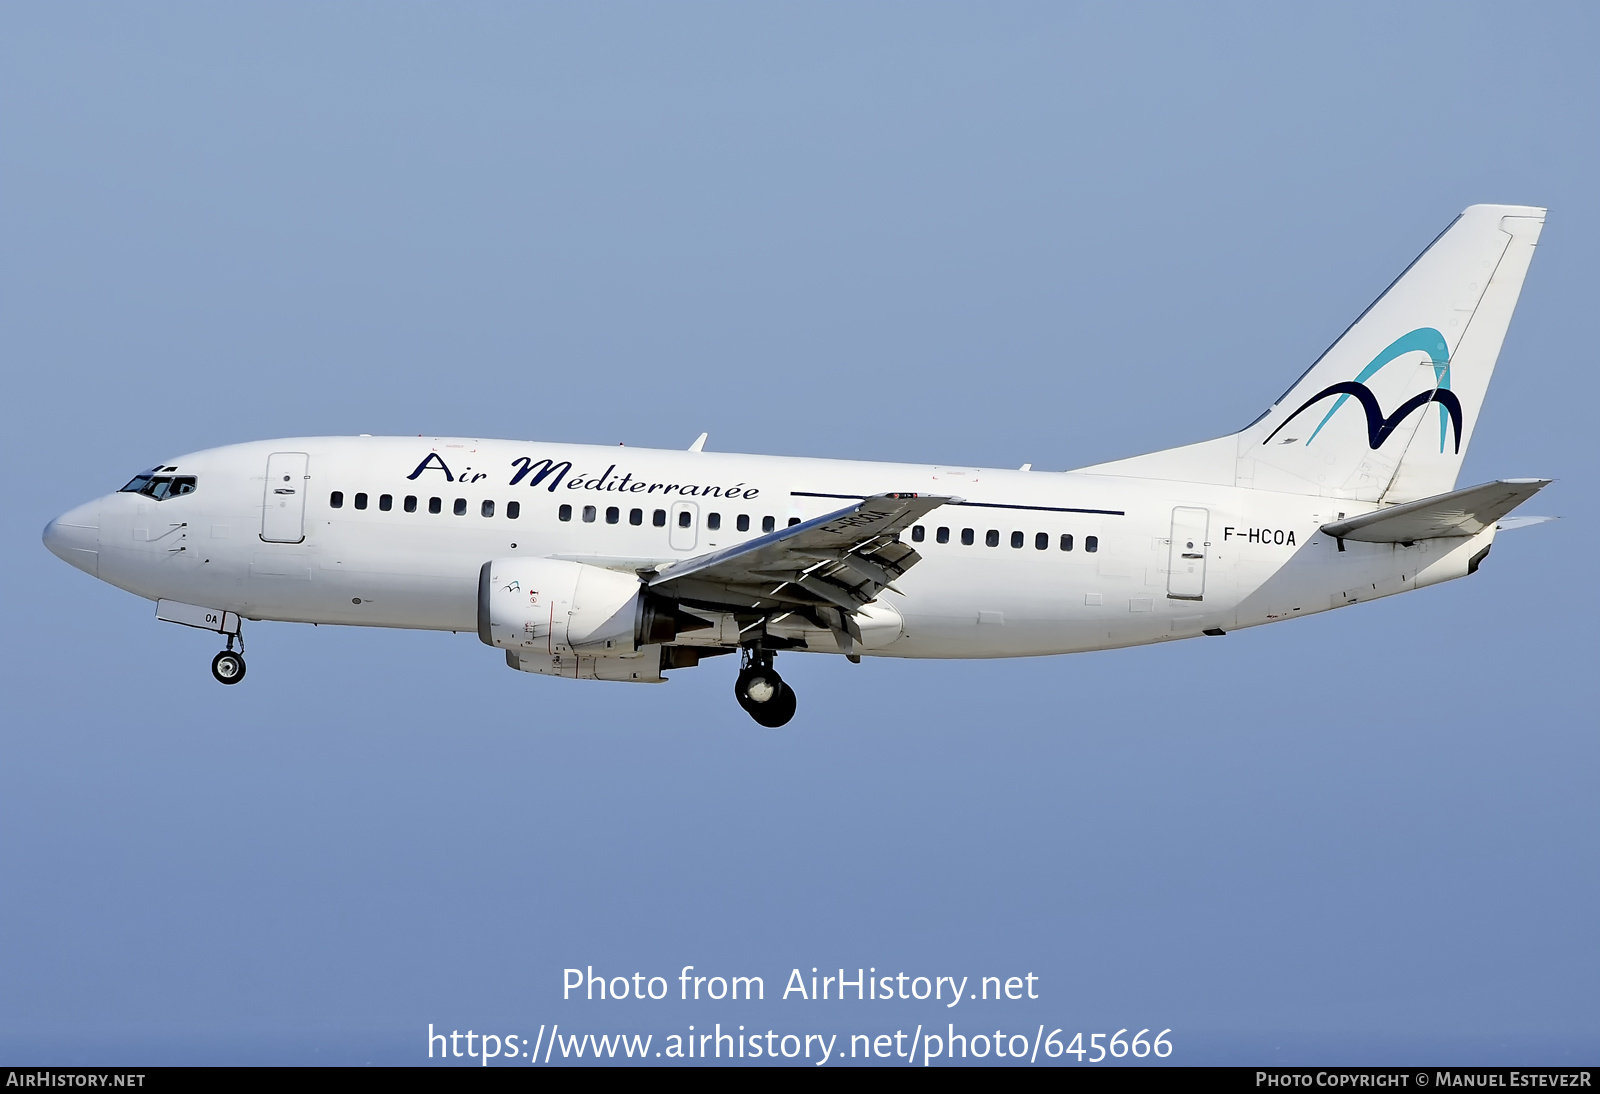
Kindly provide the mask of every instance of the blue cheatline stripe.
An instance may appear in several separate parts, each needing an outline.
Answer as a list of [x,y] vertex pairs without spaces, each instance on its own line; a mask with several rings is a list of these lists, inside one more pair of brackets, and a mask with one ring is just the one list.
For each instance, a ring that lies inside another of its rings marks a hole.
[[[1355,378],[1355,382],[1364,383],[1387,363],[1407,353],[1420,351],[1426,353],[1434,367],[1437,387],[1444,390],[1450,390],[1449,352],[1444,336],[1436,328],[1426,327],[1413,330],[1399,337],[1376,356]],[[1342,393],[1305,443],[1308,445],[1350,396]],[[1440,405],[1440,452],[1444,452],[1447,418],[1445,408]]]

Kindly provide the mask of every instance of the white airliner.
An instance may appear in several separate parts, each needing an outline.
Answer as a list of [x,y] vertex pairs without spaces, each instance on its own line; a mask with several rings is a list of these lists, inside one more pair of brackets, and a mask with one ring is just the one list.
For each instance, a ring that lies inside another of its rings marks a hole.
[[1209,635],[1324,611],[1473,574],[1499,530],[1542,518],[1505,518],[1550,480],[1509,478],[1457,491],[1455,482],[1545,217],[1541,208],[1481,205],[1466,209],[1269,409],[1238,434],[1064,473],[708,453],[702,437],[686,452],[493,440],[356,437],[297,438],[226,446],[163,461],[117,491],[63,514],[44,529],[47,548],[83,571],[157,603],[157,618],[226,635],[211,671],[225,685],[244,678],[242,619],[475,632],[516,670],[579,679],[648,682],[717,654],[741,653],[736,700],[762,726],[781,726],[795,714],[795,694],[772,668],[780,650],[922,658],[1012,657],[1079,652]]

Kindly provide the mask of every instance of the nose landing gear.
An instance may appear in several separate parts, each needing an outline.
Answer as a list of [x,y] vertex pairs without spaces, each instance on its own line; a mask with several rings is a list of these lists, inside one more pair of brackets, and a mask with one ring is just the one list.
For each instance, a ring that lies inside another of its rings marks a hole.
[[239,641],[240,647],[239,652],[233,652],[234,636],[228,635],[227,648],[215,656],[211,664],[212,675],[218,682],[227,685],[236,684],[245,677],[246,667],[243,657],[243,647],[242,636]]
[[735,682],[735,696],[739,704],[758,724],[768,728],[781,727],[790,721],[796,712],[797,702],[795,693],[772,668],[773,652],[746,647],[743,653],[743,666]]

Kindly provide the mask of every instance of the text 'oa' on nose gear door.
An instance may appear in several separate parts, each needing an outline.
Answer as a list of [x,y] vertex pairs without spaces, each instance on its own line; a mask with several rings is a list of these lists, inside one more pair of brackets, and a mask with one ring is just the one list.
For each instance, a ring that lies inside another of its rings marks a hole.
[[672,549],[685,551],[694,549],[697,541],[698,507],[695,503],[681,502],[673,503],[669,516],[669,544]]
[[308,457],[306,453],[271,453],[267,466],[262,520],[261,539],[266,542],[299,543],[304,540],[304,510],[309,477],[307,473]]
[[1203,599],[1207,552],[1208,510],[1203,508],[1178,507],[1173,510],[1168,569],[1168,597],[1172,599],[1199,601]]

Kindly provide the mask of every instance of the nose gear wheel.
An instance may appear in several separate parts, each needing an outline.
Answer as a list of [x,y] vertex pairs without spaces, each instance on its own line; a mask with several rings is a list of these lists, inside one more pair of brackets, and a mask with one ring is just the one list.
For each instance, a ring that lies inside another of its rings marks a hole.
[[211,664],[211,673],[219,683],[229,685],[236,684],[245,677],[246,669],[244,659],[240,654],[228,649],[217,654]]

